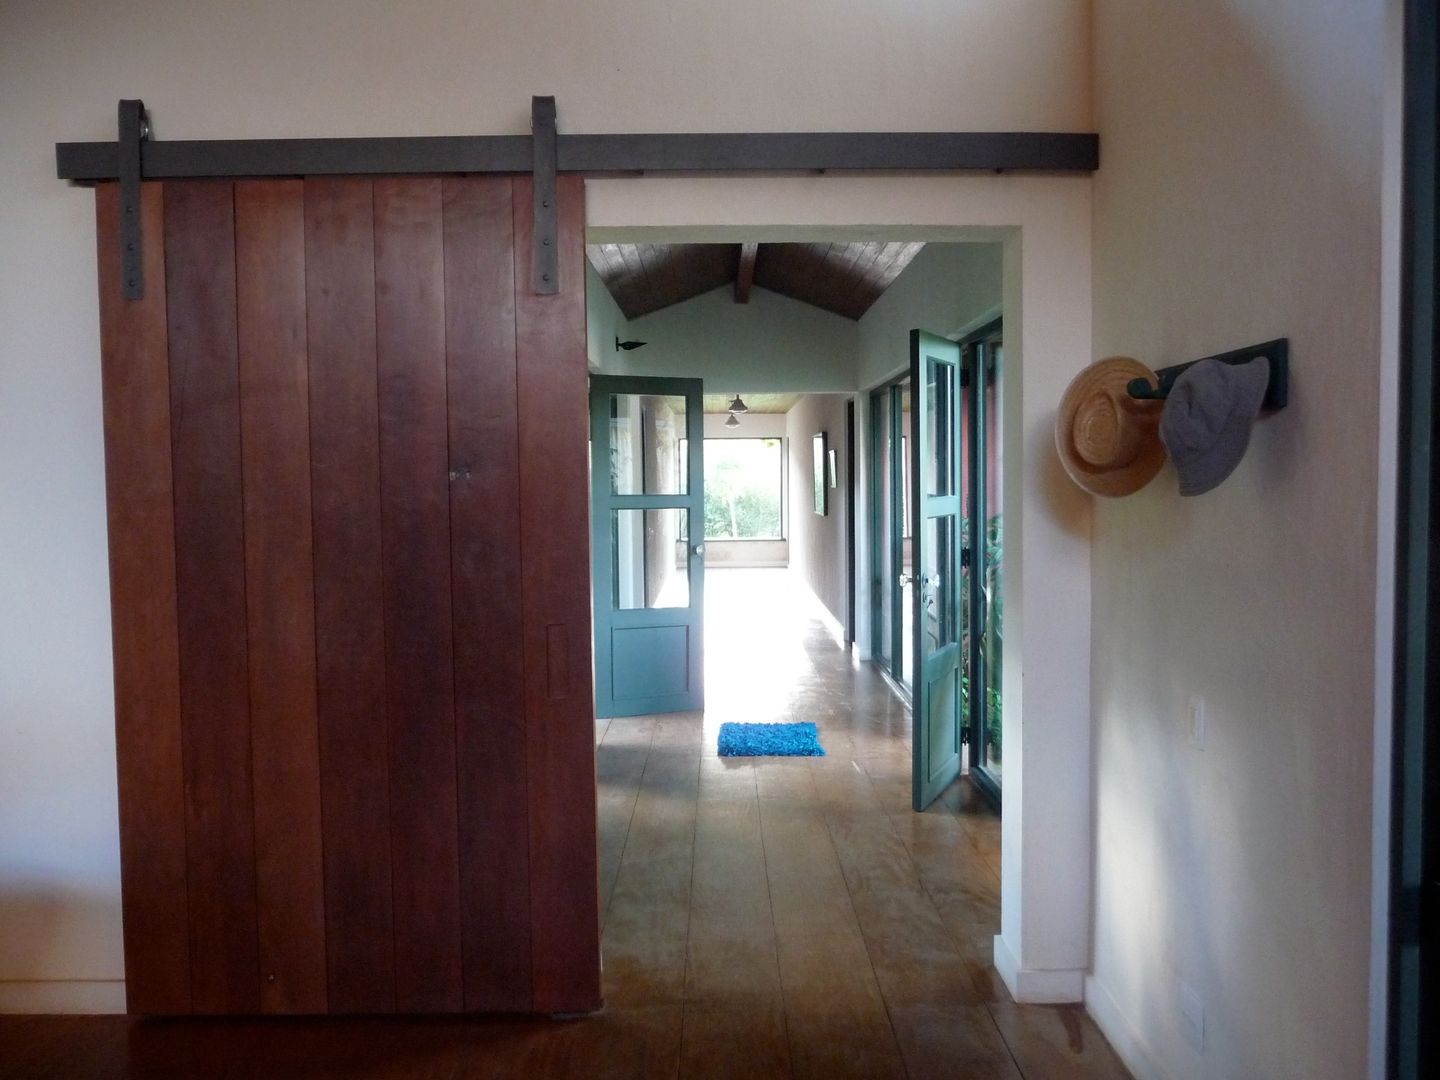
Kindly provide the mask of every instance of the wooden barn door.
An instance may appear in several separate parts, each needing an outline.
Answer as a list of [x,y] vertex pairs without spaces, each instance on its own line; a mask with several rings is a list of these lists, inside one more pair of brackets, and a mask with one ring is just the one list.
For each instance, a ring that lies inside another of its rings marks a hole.
[[582,182],[560,178],[560,292],[540,297],[530,290],[531,183],[528,177],[154,182],[143,185],[144,298],[121,298],[118,188],[100,185],[97,200],[127,991],[131,1013],[584,1012],[600,1005],[587,488],[587,418]]

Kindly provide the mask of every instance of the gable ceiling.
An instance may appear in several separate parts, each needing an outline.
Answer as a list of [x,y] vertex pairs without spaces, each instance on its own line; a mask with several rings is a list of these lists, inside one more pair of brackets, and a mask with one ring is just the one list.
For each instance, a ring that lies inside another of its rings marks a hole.
[[589,259],[626,318],[631,320],[692,298],[728,283],[736,282],[736,303],[746,303],[752,284],[857,321],[902,272],[924,245],[918,242],[861,242],[845,243],[678,244],[588,244]]

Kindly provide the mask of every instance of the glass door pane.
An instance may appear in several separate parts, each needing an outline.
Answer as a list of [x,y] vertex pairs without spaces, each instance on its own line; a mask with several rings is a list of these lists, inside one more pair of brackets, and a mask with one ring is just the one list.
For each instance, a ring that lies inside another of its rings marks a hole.
[[960,565],[958,608],[960,648],[962,715],[970,764],[975,760],[975,731],[970,707],[972,690],[976,685],[975,670],[976,646],[972,617],[975,593],[972,524],[975,512],[976,487],[972,480],[972,464],[975,449],[972,444],[974,384],[966,352],[962,368],[960,403],[960,486],[963,541]]
[[688,461],[684,451],[688,446],[686,426],[686,400],[684,396],[617,393],[609,395],[611,492],[615,495],[685,495],[688,490]]
[[982,788],[997,796],[1003,768],[1003,601],[1001,580],[1003,561],[1001,373],[1003,350],[998,326],[965,343],[963,355],[965,392],[962,404],[965,429],[964,506],[968,568],[966,628],[965,710],[971,772]]
[[621,509],[612,511],[613,588],[615,610],[627,610],[688,607],[690,603],[688,554],[682,528],[689,511],[685,508]]
[[873,612],[872,634],[874,655],[886,670],[893,671],[895,553],[892,537],[894,486],[892,479],[894,456],[892,433],[891,390],[887,387],[871,394],[872,489],[875,494],[872,502],[871,529]]
[[980,364],[984,390],[984,504],[986,516],[983,541],[981,580],[983,607],[981,627],[986,682],[980,760],[982,766],[998,780],[1002,770],[1002,713],[1001,680],[1003,656],[1003,598],[1001,588],[1001,572],[1003,552],[1003,522],[1001,495],[1001,378],[1002,346],[998,342],[980,347]]
[[914,589],[915,585],[913,488],[911,480],[912,456],[909,445],[909,436],[912,429],[912,405],[911,380],[907,378],[895,387],[894,399],[898,422],[896,426],[898,449],[899,478],[896,506],[900,521],[899,573],[896,579],[898,590],[896,600],[898,615],[897,622],[901,629],[899,653],[901,657],[899,681],[913,692],[914,660]]

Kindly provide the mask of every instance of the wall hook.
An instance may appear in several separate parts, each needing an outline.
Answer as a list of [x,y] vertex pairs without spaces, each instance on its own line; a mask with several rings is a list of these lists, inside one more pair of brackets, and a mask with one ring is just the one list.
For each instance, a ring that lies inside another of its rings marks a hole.
[[[1273,411],[1285,407],[1288,402],[1288,338],[1282,338],[1201,359],[1214,359],[1226,364],[1241,365],[1262,356],[1268,358],[1270,369],[1269,382],[1262,403],[1262,409]],[[1152,386],[1147,379],[1140,378],[1130,381],[1127,388],[1130,397],[1141,400],[1166,400],[1177,377],[1199,360],[1156,370],[1158,385]]]

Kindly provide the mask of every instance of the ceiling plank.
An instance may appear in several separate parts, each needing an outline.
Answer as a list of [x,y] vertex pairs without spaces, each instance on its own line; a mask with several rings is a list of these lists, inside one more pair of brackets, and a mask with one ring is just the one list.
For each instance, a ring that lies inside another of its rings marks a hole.
[[755,243],[741,243],[739,247],[739,259],[735,281],[735,303],[740,304],[748,303],[753,282],[759,245]]
[[823,243],[593,244],[587,248],[591,262],[626,319],[635,319],[733,283],[734,302],[746,304],[757,286],[853,320],[859,320],[925,245],[917,242]]

